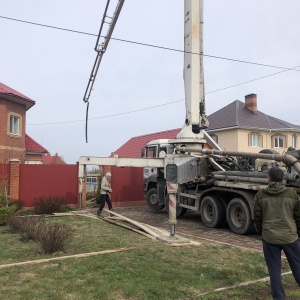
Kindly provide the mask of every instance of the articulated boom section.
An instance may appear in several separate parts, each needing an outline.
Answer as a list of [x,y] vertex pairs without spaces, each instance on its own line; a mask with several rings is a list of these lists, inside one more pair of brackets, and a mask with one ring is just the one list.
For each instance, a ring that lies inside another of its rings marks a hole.
[[205,144],[204,133],[203,129],[208,128],[208,121],[205,115],[204,77],[203,66],[203,40],[202,36],[203,28],[203,0],[185,0],[184,25],[184,48],[185,52],[184,57],[184,78],[185,94],[186,116],[185,122],[181,131],[177,136],[179,143],[185,142],[188,143],[196,143]]

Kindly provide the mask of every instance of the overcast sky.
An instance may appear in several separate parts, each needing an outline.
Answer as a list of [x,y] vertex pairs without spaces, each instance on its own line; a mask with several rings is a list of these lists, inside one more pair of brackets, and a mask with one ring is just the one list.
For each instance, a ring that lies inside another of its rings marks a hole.
[[[88,144],[85,140],[85,114],[86,106],[83,101],[84,94],[96,55],[94,48],[97,36],[80,34],[23,23],[0,18],[0,81],[37,102],[27,113],[26,133],[53,154],[58,153],[69,163],[75,163],[82,156],[108,156],[132,137],[181,127],[185,118],[183,69],[183,53],[111,40],[101,64],[90,100],[88,131]],[[300,0],[205,0],[204,5],[204,54],[286,68],[300,67]],[[218,90],[282,71],[283,69],[236,62],[204,56],[204,60],[207,116],[238,99],[244,102],[244,96],[252,92],[258,94],[258,110],[296,125],[300,124],[300,71],[289,71],[216,92]],[[113,34],[115,38],[183,50],[183,14],[184,0],[126,0]],[[94,34],[98,33],[107,0],[46,0],[42,1],[24,0],[0,0],[0,16],[65,28]],[[111,0],[111,6],[113,11],[117,1]]]

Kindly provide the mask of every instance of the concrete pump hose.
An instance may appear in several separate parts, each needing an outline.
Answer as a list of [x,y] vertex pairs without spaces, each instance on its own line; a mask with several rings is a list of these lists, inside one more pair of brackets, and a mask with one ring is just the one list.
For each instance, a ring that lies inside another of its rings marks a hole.
[[286,155],[282,155],[282,160],[285,164],[289,166],[293,166],[295,170],[296,170],[299,175],[300,173],[300,162],[293,156],[285,154]]

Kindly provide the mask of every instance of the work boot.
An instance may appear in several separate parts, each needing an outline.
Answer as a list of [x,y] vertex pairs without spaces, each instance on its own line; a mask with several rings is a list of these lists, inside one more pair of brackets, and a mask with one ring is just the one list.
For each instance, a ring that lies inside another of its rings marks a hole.
[[[113,211],[113,208],[112,208],[110,209],[109,210],[109,211]],[[109,215],[112,217],[115,215],[111,214]]]
[[97,217],[100,217],[102,212],[102,210],[101,212],[98,208],[97,213]]

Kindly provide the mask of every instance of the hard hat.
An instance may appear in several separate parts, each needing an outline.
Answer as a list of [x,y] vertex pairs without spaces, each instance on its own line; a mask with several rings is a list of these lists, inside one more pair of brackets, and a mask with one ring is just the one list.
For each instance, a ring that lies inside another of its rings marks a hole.
[[107,177],[111,177],[111,173],[109,172],[107,172],[105,176]]

